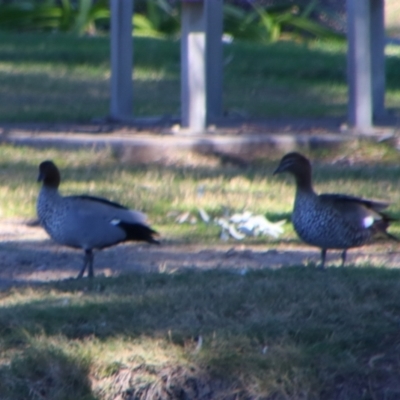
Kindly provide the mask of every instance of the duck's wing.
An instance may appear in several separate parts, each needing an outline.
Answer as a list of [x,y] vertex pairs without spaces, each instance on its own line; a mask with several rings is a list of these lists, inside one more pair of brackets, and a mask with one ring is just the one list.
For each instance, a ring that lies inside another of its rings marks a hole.
[[381,232],[393,239],[398,240],[387,232],[386,231],[390,224],[390,222],[396,220],[380,210],[387,208],[389,203],[377,200],[365,199],[353,196],[338,194],[325,194],[319,196],[321,204],[334,210],[338,218],[344,221],[352,226],[356,229],[363,230],[365,229],[374,232]]
[[132,223],[147,224],[147,216],[142,212],[130,209],[116,202],[111,201],[105,198],[101,197],[86,195],[79,195],[75,196],[69,196],[64,198],[74,203],[78,208],[79,206],[80,213],[91,215],[100,215],[114,219],[120,219],[128,223]]
[[120,242],[129,240],[142,241],[153,243],[159,243],[153,237],[158,234],[145,222],[146,218],[144,214],[129,209],[121,205],[102,198],[83,195],[85,196],[68,196],[63,198],[68,215],[68,222],[64,227],[64,243],[77,247],[90,248],[102,248],[110,246]]
[[322,194],[318,197],[324,202],[345,206],[351,204],[361,204],[369,209],[373,210],[378,213],[383,210],[387,208],[390,204],[389,202],[381,200],[372,199],[368,199],[360,197],[342,194]]

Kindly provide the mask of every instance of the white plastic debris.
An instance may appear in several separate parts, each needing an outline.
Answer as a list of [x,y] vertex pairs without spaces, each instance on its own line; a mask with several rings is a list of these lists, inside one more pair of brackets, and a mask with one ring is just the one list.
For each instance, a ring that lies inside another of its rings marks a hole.
[[[228,210],[224,209],[221,217],[216,217],[213,222],[221,227],[220,239],[226,241],[231,237],[236,240],[240,241],[248,237],[264,236],[268,235],[277,238],[284,232],[283,226],[287,220],[282,220],[275,222],[271,222],[263,215],[254,215],[249,211],[245,211],[241,213],[235,213],[230,216]],[[189,212],[183,212],[176,217],[175,221],[179,224],[188,223],[193,224],[197,224],[197,218]],[[202,222],[209,224],[212,220],[209,214],[202,208],[198,208],[199,215]]]
[[176,218],[176,222],[180,224],[182,224],[186,222],[189,218],[190,216],[190,212],[185,212],[181,214]]
[[207,212],[202,208],[198,208],[199,213],[201,218],[205,223],[209,223],[211,219]]
[[252,216],[252,213],[248,211],[246,211],[242,213],[236,213],[230,217],[230,222],[237,224],[245,222]]
[[242,240],[247,236],[269,235],[275,238],[279,237],[283,232],[283,226],[286,220],[282,220],[277,222],[271,222],[263,215],[253,215],[249,210],[242,213],[234,213],[231,217],[223,218],[217,218],[215,221],[222,229],[224,240],[226,240],[227,234],[237,240]]
[[229,230],[229,233],[234,239],[239,240],[243,240],[246,236],[246,235],[241,233],[237,231],[234,225],[229,225],[228,232]]
[[229,230],[229,225],[230,227],[229,221],[224,218],[218,218],[216,219],[215,220],[215,221],[218,225],[222,227],[223,230]]
[[195,351],[195,353],[197,353],[202,349],[203,343],[203,339],[201,335],[199,335],[196,346]]
[[262,215],[250,216],[246,221],[239,224],[238,228],[240,232],[242,232],[247,235],[259,236],[260,235],[268,235],[272,236],[276,238],[280,236],[283,232],[283,224],[287,221],[283,220],[273,223],[267,220],[265,216]]

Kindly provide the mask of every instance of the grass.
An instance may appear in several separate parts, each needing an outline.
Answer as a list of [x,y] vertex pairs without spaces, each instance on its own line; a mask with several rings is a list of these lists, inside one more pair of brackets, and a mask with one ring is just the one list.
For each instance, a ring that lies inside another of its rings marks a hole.
[[[190,272],[167,275],[162,274],[134,275],[110,279],[96,279],[95,283],[68,281],[23,289],[16,289],[2,294],[0,314],[2,361],[0,369],[2,399],[33,398],[70,399],[92,399],[115,398],[118,394],[137,398],[151,387],[172,392],[171,398],[203,398],[195,392],[211,392],[210,398],[229,398],[236,393],[236,398],[317,399],[365,399],[384,398],[395,399],[400,393],[398,378],[398,332],[400,305],[397,294],[400,288],[400,271],[375,268],[356,268],[330,269],[323,273],[312,268],[295,267],[274,271],[263,270],[242,276],[224,272]],[[163,373],[171,378],[169,382],[161,380]]]
[[[3,290],[0,294],[0,399],[107,399],[122,396],[126,398],[162,398],[160,394],[168,392],[172,399],[184,398],[201,399],[200,393],[208,393],[208,398],[269,399],[396,399],[400,393],[398,381],[399,315],[400,271],[380,265],[358,264],[320,272],[313,266],[294,266],[273,271],[266,269],[241,275],[226,271],[132,274],[111,278],[97,278],[93,281],[65,281]],[[44,159],[54,159],[61,168],[63,178],[62,193],[89,192],[106,196],[146,211],[166,242],[214,244],[219,231],[203,224],[177,226],[169,215],[170,210],[195,210],[199,205],[215,216],[225,207],[239,212],[244,208],[263,213],[276,220],[290,215],[294,188],[291,178],[271,176],[280,156],[275,153],[259,164],[244,169],[214,162],[198,168],[171,165],[166,167],[122,165],[110,149],[78,151],[2,146],[0,150],[0,199],[3,217],[33,217],[38,188],[35,181],[38,163]],[[333,152],[318,151],[309,154],[315,161],[315,184],[319,191],[339,191],[368,196],[380,193],[392,200],[391,215],[398,217],[400,204],[398,152],[389,145],[360,142]],[[282,240],[256,239],[268,250]],[[283,241],[298,241],[289,223]],[[355,164],[345,166],[330,163],[343,156]],[[391,231],[399,236],[399,226],[395,223]],[[204,194],[198,198],[198,185],[203,187]]]
[[[400,397],[399,375],[400,270],[378,265],[360,263],[343,268],[328,268],[324,273],[311,266],[295,265],[277,270],[251,271],[244,275],[221,270],[139,274],[79,281],[66,281],[12,288],[0,291],[0,399],[104,400],[109,399],[178,399],[393,400]],[[215,245],[219,228],[201,223],[176,225],[172,212],[196,211],[201,206],[213,217],[228,211],[249,210],[267,215],[270,220],[289,219],[294,195],[293,180],[288,176],[271,176],[282,154],[274,153],[243,169],[211,157],[199,165],[135,166],[121,163],[118,154],[109,149],[76,150],[17,147],[1,144],[0,149],[0,217],[5,218],[34,218],[38,187],[36,181],[39,162],[52,158],[61,169],[63,194],[88,193],[104,196],[146,212],[155,228],[161,232],[165,243]],[[56,35],[1,35],[0,46],[0,118],[4,121],[89,121],[93,116],[106,115],[108,106],[108,43],[106,38],[76,38]],[[291,116],[337,115],[345,112],[344,49],[341,45],[313,44],[309,46],[288,43],[264,48],[241,43],[226,48],[225,105],[229,110],[241,109],[255,116],[277,116],[282,109]],[[336,150],[307,152],[314,162],[315,188],[321,192],[340,192],[391,199],[390,214],[400,219],[400,170],[397,151],[386,143],[354,142]],[[138,38],[135,43],[137,53],[135,113],[141,115],[178,113],[179,44]],[[399,101],[398,50],[392,49],[388,61],[389,103]],[[282,239],[248,239],[244,244],[257,243],[268,249],[299,242],[288,221]],[[390,233],[400,236],[400,224],[394,223]]]
[[[38,164],[45,159],[53,159],[60,168],[63,180],[61,189],[64,194],[89,193],[106,197],[147,213],[153,225],[161,232],[166,240],[195,243],[199,241],[212,243],[218,232],[218,227],[200,222],[194,227],[190,224],[176,225],[175,220],[177,214],[188,211],[198,216],[198,208],[202,208],[213,217],[221,216],[227,210],[231,213],[247,210],[267,215],[270,220],[277,221],[284,218],[289,221],[294,195],[294,183],[290,176],[271,176],[282,154],[268,154],[267,159],[243,169],[232,165],[219,164],[218,160],[210,159],[210,164],[199,167],[174,165],[164,166],[136,166],[122,163],[111,149],[74,150],[29,148],[3,145],[0,149],[0,189],[1,217],[33,218],[35,214],[35,202],[39,188],[36,182]],[[316,189],[321,192],[336,192],[339,187],[341,192],[368,197],[382,197],[393,201],[389,211],[395,217],[400,218],[399,206],[400,202],[398,154],[390,145],[356,142],[328,153],[323,151],[310,152],[309,156],[315,161],[314,175]],[[332,165],[333,160],[344,158],[357,161],[352,167],[338,164]],[[297,240],[290,223],[285,224],[285,239]],[[395,234],[400,233],[400,227],[396,223],[391,230]],[[261,242],[277,243],[275,239],[262,238]],[[257,244],[261,239],[252,239]]]
[[[77,38],[69,35],[47,34],[20,34],[0,33],[0,120],[9,122],[38,121],[89,121],[94,118],[107,115],[109,106],[109,39],[105,37],[95,37]],[[225,46],[224,87],[224,110],[229,115],[244,115],[256,117],[318,117],[345,116],[347,99],[345,44],[323,43],[299,44],[287,42],[265,46],[243,43],[237,43]],[[180,67],[179,42],[142,38],[135,38],[134,102],[133,111],[136,116],[163,115],[180,115],[179,85]],[[392,47],[388,49],[387,68],[387,107],[398,109],[400,94],[400,81],[397,72],[400,67],[399,48]]]

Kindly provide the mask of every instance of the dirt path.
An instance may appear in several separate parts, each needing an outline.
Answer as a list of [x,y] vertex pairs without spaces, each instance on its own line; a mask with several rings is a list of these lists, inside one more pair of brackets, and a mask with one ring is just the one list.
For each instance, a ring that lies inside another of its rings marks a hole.
[[[123,244],[97,253],[95,257],[95,271],[97,275],[114,276],[132,271],[169,273],[187,268],[206,269],[220,268],[243,274],[250,269],[273,268],[295,265],[305,265],[319,262],[319,250],[307,246],[282,244],[274,247],[246,245],[242,243],[224,243],[213,246],[187,245],[170,245],[154,246],[138,244]],[[0,221],[0,287],[9,287],[10,285],[51,281],[76,277],[82,262],[82,252],[57,245],[49,239],[40,226],[27,226],[27,221],[13,219]],[[366,263],[378,266],[400,267],[400,245],[387,242],[348,251],[348,263]],[[328,257],[328,265],[340,265],[339,252],[332,252]]]

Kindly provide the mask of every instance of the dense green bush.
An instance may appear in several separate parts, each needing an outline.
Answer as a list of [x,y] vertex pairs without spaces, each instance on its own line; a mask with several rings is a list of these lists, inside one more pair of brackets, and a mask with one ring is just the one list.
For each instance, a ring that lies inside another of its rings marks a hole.
[[[7,1],[3,0],[0,4],[0,29],[20,31],[32,30],[41,31],[63,31],[78,34],[88,33],[93,34],[100,30],[108,31],[110,22],[109,0],[31,0]],[[224,31],[236,39],[267,43],[276,41],[284,36],[292,38],[338,38],[338,34],[315,21],[311,16],[317,5],[317,0],[312,0],[306,7],[290,3],[267,7],[251,3],[239,5],[229,2],[224,3]],[[134,34],[138,36],[163,37],[178,37],[180,28],[180,2],[164,0],[145,0],[135,2],[136,11],[133,17]]]
[[258,5],[252,5],[250,10],[227,3],[224,7],[224,31],[237,39],[243,39],[258,42],[267,43],[274,42],[285,36],[292,39],[303,38],[334,39],[341,38],[341,35],[313,20],[310,16],[317,5],[317,0],[312,0],[306,7],[302,7],[288,3],[276,6],[262,7]]
[[108,6],[108,0],[98,0],[94,2],[91,0],[80,0],[74,2],[70,0],[51,0],[35,1],[3,2],[0,6],[0,29],[4,30],[27,31],[25,30],[48,31],[61,31],[70,32],[78,34],[89,33],[94,33],[98,27],[107,27],[109,23],[110,12]]

